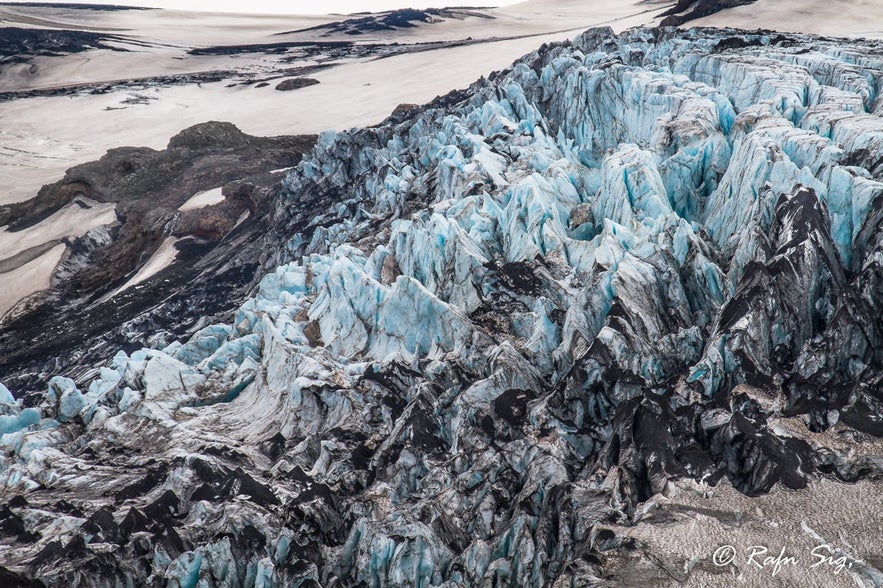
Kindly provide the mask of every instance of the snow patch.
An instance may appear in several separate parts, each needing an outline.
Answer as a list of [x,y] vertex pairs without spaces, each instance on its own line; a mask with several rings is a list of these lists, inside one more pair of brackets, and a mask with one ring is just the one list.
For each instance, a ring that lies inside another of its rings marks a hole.
[[210,190],[199,192],[190,198],[182,205],[177,209],[181,211],[195,210],[222,202],[225,198],[222,192],[222,187],[218,187]]

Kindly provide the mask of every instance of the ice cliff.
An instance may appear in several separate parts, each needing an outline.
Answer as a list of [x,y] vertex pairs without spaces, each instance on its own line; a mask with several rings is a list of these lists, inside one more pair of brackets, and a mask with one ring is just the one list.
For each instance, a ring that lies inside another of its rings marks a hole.
[[[805,491],[820,476],[843,482],[883,477],[883,458],[854,448],[883,434],[883,46],[869,42],[715,29],[636,29],[617,35],[595,28],[566,43],[541,47],[506,70],[373,128],[325,134],[285,180],[266,242],[266,272],[256,293],[227,322],[207,325],[189,340],[117,354],[72,380],[59,373],[42,391],[0,389],[0,530],[0,581],[91,586],[569,586],[635,582],[611,565],[616,552],[641,548],[602,528],[608,523],[633,524],[652,516],[654,497],[671,491],[676,480],[730,485],[750,497],[779,487]],[[842,444],[820,446],[812,434],[836,432]],[[781,427],[781,418],[802,420],[806,436]],[[883,577],[871,564],[859,576],[870,583]]]

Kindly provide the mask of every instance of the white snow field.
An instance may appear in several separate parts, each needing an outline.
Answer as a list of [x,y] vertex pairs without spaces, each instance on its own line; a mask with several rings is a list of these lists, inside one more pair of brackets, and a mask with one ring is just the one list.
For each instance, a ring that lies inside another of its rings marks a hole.
[[[48,287],[52,273],[68,247],[60,240],[81,235],[95,227],[112,223],[116,220],[114,204],[99,203],[81,197],[79,203],[73,202],[34,226],[18,231],[10,232],[7,227],[0,227],[0,317],[6,314],[19,300]],[[34,252],[33,256],[26,255],[28,251]]]

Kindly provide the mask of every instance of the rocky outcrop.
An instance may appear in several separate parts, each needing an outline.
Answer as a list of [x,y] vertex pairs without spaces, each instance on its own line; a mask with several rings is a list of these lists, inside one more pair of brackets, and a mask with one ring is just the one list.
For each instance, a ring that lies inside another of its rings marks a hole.
[[[149,317],[157,301],[189,300],[192,308],[175,310],[173,322],[161,321],[162,329],[186,330],[207,314],[232,310],[246,296],[255,279],[260,253],[228,250],[261,239],[273,194],[281,175],[272,171],[294,166],[315,141],[314,136],[260,138],[246,135],[230,123],[209,122],[188,128],[171,139],[166,150],[127,147],[111,150],[100,160],[71,168],[60,182],[43,187],[35,199],[0,207],[0,225],[8,224],[11,231],[25,230],[76,199],[116,203],[117,223],[90,232],[70,242],[70,255],[56,273],[52,289],[0,323],[0,372],[4,381],[23,388],[38,387],[48,357],[70,369],[72,359],[82,353],[77,347],[103,348],[99,341],[122,343],[137,332],[146,337],[159,325]],[[105,296],[125,284],[149,260],[167,237],[177,237],[177,259],[181,264],[162,282],[109,298]],[[187,211],[178,210],[193,194],[223,186],[228,197],[218,204]],[[205,292],[206,284],[221,278],[229,292]],[[193,273],[206,264],[214,269],[200,278]]]
[[660,26],[680,26],[692,20],[704,17],[726,9],[754,3],[758,0],[680,0],[671,8],[659,14],[659,17],[664,17],[660,22]]
[[276,85],[275,89],[279,91],[290,91],[318,84],[320,82],[312,78],[300,77],[302,78],[289,78],[280,82]]

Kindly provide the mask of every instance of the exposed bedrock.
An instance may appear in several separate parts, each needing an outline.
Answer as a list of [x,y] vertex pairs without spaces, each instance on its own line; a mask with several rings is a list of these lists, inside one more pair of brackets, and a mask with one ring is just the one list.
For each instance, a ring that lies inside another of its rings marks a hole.
[[[13,232],[37,231],[41,222],[68,205],[90,206],[85,202],[114,203],[117,222],[94,229],[75,239],[66,239],[70,251],[52,276],[52,288],[23,302],[0,322],[0,379],[19,389],[40,389],[55,370],[70,371],[141,339],[166,329],[179,337],[205,317],[232,311],[250,293],[256,279],[267,215],[283,169],[293,167],[315,142],[316,136],[254,137],[243,133],[231,123],[209,122],[186,129],[171,139],[166,150],[128,147],[111,150],[99,160],[71,168],[61,181],[43,187],[33,200],[0,206],[0,223]],[[168,270],[169,274],[121,292],[168,239],[175,239],[174,255],[178,263]],[[183,206],[194,194],[220,188],[224,195],[222,201],[190,210]],[[86,348],[88,359],[81,357]]]
[[726,9],[749,4],[756,2],[758,0],[678,0],[675,5],[658,15],[664,17],[661,22],[661,26],[680,26],[689,21],[707,16]]

